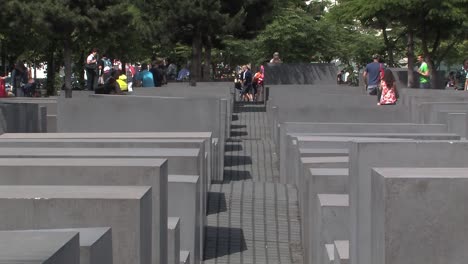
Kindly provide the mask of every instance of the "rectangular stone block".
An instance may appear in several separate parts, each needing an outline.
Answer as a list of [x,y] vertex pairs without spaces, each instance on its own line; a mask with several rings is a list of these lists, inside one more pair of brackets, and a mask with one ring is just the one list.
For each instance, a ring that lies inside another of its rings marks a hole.
[[330,157],[328,156],[335,157],[342,156],[346,156],[350,155],[348,149],[344,148],[339,149],[339,148],[334,149],[334,148],[329,149],[311,148],[299,148],[299,153],[300,157]]
[[468,153],[468,142],[464,141],[445,141],[439,142],[421,141],[405,142],[357,142],[352,144],[350,148],[350,169],[349,173],[350,185],[350,205],[351,225],[350,256],[352,264],[372,264],[371,258],[371,168],[378,167],[468,167],[466,160]]
[[190,252],[188,251],[180,251],[180,264],[188,264],[192,263],[190,261]]
[[0,186],[0,230],[8,230],[60,228],[83,228],[101,226],[108,226],[112,228],[113,261],[117,264],[125,264],[130,263],[147,264],[151,263],[151,251],[152,247],[151,240],[151,187],[109,186]]
[[[310,232],[312,220],[315,212],[314,208],[317,203],[316,199],[318,194],[349,194],[348,169],[310,169],[306,175],[306,184],[305,191],[303,195],[303,209],[301,217],[303,220],[304,225],[302,227],[304,248],[308,248],[311,243],[311,232]],[[306,250],[305,255],[307,257],[310,250]],[[306,263],[310,263],[308,260]]]
[[208,184],[206,175],[204,155],[199,149],[161,148],[0,148],[0,157],[3,158],[100,158],[163,158],[167,159],[170,165],[168,167],[168,173],[175,174],[200,175],[200,194],[202,198],[201,210],[206,213],[206,200]]
[[204,227],[201,223],[201,218],[204,217],[201,213],[200,207],[199,178],[198,176],[183,175],[169,175],[168,182],[168,212],[170,217],[180,217],[181,221],[180,231],[181,237],[181,249],[189,251],[192,258],[192,264],[200,264],[202,261],[204,240],[202,234],[204,231]]
[[468,213],[464,206],[468,198],[466,190],[468,186],[468,176],[466,168],[379,168],[372,171],[372,263],[390,264],[395,263],[425,263],[429,264],[444,263],[464,263],[468,257],[466,249],[468,245],[468,228],[466,224]]
[[335,241],[334,242],[334,255],[335,263],[333,264],[348,264],[350,263],[349,256],[349,240],[337,240]]
[[[82,228],[60,229],[52,229],[30,230],[20,230],[14,232],[25,232],[34,234],[39,231],[48,232],[55,232],[59,233],[68,232],[79,232],[80,260],[80,264],[113,264],[112,251],[112,233],[110,228],[106,227],[101,228]],[[2,232],[8,232],[7,230]]]
[[32,232],[0,231],[0,263],[5,264],[34,263],[41,263],[60,264],[64,263],[71,264],[80,264],[80,258],[79,235],[77,232],[51,232],[39,230]]
[[167,218],[168,214],[167,203],[167,186],[168,168],[166,159],[126,159],[122,158],[110,159],[83,159],[61,158],[2,158],[0,161],[0,185],[100,185],[147,186],[151,186],[152,190],[152,219],[153,263],[163,263],[167,262]]
[[349,196],[342,194],[318,194],[316,206],[314,212],[314,216],[312,220],[311,231],[311,244],[310,246],[313,263],[324,263],[323,248],[326,244],[332,243],[336,240],[344,240],[349,238]]
[[179,264],[180,262],[180,218],[176,217],[169,217],[168,222],[168,237],[167,241],[168,245],[168,263],[171,264]]
[[[297,148],[319,148],[323,149],[332,148],[344,148],[348,149],[350,142],[357,140],[364,141],[374,141],[378,140],[383,141],[401,141],[401,139],[381,138],[355,137],[326,137],[322,136],[312,137],[302,137],[296,138],[289,136],[289,138],[285,147],[280,149],[281,155],[280,155],[280,179],[281,183],[288,183],[287,179],[291,172],[288,168],[288,164],[296,164],[298,160]],[[287,157],[285,158],[281,158],[282,157]]]
[[444,133],[448,132],[446,124],[421,124],[399,123],[391,123],[387,124],[383,123],[320,123],[295,122],[286,122],[281,124],[280,132],[280,141],[276,141],[278,149],[277,152],[279,153],[280,144],[281,148],[285,147],[286,134],[291,133]]

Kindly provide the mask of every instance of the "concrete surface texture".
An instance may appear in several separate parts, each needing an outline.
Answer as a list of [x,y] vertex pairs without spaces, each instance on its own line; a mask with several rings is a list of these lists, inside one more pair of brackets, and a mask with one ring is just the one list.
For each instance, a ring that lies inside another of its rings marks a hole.
[[463,263],[468,256],[466,249],[468,242],[466,219],[468,215],[464,205],[467,198],[466,186],[468,182],[468,175],[465,168],[454,169],[450,168],[385,168],[383,169],[374,169],[372,176],[372,263],[383,263],[387,264],[394,263]]
[[36,231],[28,232],[6,231],[0,231],[0,263],[7,264],[32,263],[44,263],[59,264],[64,263],[79,264],[80,255],[79,240],[79,236],[78,232],[50,232],[42,230],[38,230]]
[[350,148],[350,169],[349,173],[350,183],[350,204],[351,226],[350,255],[352,263],[367,264],[371,263],[371,184],[371,168],[376,167],[447,167],[467,167],[466,158],[468,151],[468,142],[462,141],[444,141],[440,142],[420,141],[412,142],[383,142],[365,143],[361,142],[353,143]]
[[113,261],[118,264],[129,263],[147,264],[151,263],[151,187],[111,186],[5,186],[0,186],[0,230],[59,228],[83,228],[101,226],[108,226],[112,228]]
[[181,243],[180,245],[182,250],[189,250],[193,264],[199,264],[202,259],[203,253],[204,237],[203,233],[206,221],[204,220],[206,216],[201,209],[201,200],[200,181],[198,176],[182,175],[170,175],[168,179],[168,216],[173,217],[180,217],[181,221],[180,227]]
[[[112,235],[111,228],[107,227],[102,227],[100,228],[81,228],[59,229],[52,229],[30,230],[19,230],[14,232],[24,232],[33,234],[39,232],[55,232],[59,233],[70,232],[79,232],[79,243],[80,249],[79,264],[113,264],[112,249]],[[1,231],[0,234],[1,237]]]
[[122,186],[151,186],[152,190],[152,219],[153,223],[152,230],[152,242],[154,246],[153,256],[154,262],[162,263],[167,261],[167,242],[167,220],[168,212],[167,203],[168,169],[167,160],[163,159],[103,159],[37,158],[17,158],[13,159],[3,158],[0,161],[0,185],[92,185],[111,186],[115,185]]
[[280,84],[325,84],[336,83],[336,76],[338,69],[334,65],[330,64],[307,64],[269,64],[265,65],[265,84],[269,85]]
[[313,263],[323,263],[325,258],[323,254],[323,249],[326,244],[334,243],[334,240],[342,240],[349,239],[349,196],[346,194],[318,194],[317,197],[312,220],[310,248],[306,248],[306,250],[310,250],[311,259]]
[[168,220],[168,236],[167,240],[168,248],[168,262],[166,263],[173,264],[179,264],[180,262],[180,218],[178,217],[169,217]]

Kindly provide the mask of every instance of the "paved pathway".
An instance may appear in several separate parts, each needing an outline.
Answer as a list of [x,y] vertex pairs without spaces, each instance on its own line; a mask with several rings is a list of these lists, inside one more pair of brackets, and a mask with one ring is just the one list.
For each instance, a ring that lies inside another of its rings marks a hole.
[[231,134],[226,146],[224,178],[223,182],[212,185],[208,199],[208,225],[206,233],[205,258],[204,264],[263,264],[277,264],[302,263],[302,250],[300,242],[300,229],[298,209],[297,193],[294,187],[279,183],[279,172],[277,156],[274,152],[274,144],[270,137],[264,105],[247,103],[238,103],[235,108],[231,129]]

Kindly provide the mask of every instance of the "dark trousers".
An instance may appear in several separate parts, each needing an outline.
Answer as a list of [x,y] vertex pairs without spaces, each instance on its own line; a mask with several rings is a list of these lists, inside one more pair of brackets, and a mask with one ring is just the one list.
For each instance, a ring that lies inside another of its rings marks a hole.
[[92,69],[86,69],[87,81],[87,89],[90,90],[95,90],[93,89],[97,88],[97,75],[96,70]]

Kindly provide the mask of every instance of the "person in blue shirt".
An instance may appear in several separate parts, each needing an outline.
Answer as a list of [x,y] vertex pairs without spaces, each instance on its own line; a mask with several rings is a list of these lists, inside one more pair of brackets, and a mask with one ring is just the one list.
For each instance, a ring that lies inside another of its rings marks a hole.
[[141,69],[141,71],[137,74],[136,79],[137,80],[142,82],[142,87],[154,87],[154,82],[153,75],[148,69],[148,65],[145,63],[143,63]]

